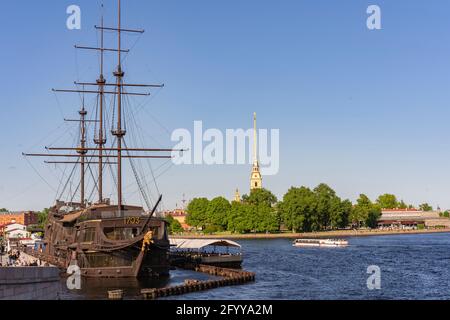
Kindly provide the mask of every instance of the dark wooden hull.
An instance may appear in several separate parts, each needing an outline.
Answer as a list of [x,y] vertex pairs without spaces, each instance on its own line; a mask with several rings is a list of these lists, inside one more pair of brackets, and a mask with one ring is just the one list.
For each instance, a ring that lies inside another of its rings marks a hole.
[[[122,217],[117,215],[115,207],[106,205],[87,208],[73,213],[61,215],[57,207],[51,212],[45,232],[45,247],[42,253],[43,259],[62,268],[68,268],[70,264],[80,266],[82,276],[90,278],[150,278],[169,275],[170,265],[168,255],[170,244],[168,238],[165,220],[157,218],[149,218],[145,216],[139,215],[142,209],[138,207],[124,207]],[[149,233],[151,237],[145,240]]]
[[[167,250],[162,250],[158,248],[151,248],[150,251],[144,252],[140,252],[136,258],[131,260],[131,265],[119,266],[108,266],[89,268],[81,268],[81,274],[86,277],[93,278],[156,278],[169,275],[170,268],[170,264],[167,258]],[[133,256],[125,249],[122,254]],[[120,254],[120,252],[110,254]]]

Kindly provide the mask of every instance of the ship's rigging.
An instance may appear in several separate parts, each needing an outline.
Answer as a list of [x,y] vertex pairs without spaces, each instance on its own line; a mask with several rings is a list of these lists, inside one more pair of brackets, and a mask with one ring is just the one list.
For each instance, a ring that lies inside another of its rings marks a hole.
[[[98,46],[75,45],[76,50],[94,51],[100,54],[100,65],[98,78],[94,81],[77,81],[73,83],[78,87],[74,89],[52,89],[56,93],[72,93],[80,95],[82,99],[79,119],[65,119],[66,122],[77,122],[79,126],[79,135],[76,145],[70,147],[58,146],[46,147],[46,153],[28,153],[24,156],[53,158],[57,160],[46,160],[45,164],[62,165],[73,165],[72,169],[66,177],[66,170],[62,171],[67,180],[58,191],[61,197],[66,192],[71,193],[70,203],[74,203],[75,195],[79,200],[80,207],[85,207],[96,192],[96,203],[104,203],[109,200],[105,195],[105,173],[108,167],[116,189],[117,209],[119,213],[123,210],[124,203],[123,186],[124,159],[128,160],[143,202],[149,212],[153,207],[150,197],[146,191],[147,184],[142,176],[145,168],[134,160],[139,159],[171,159],[171,151],[183,152],[169,148],[147,148],[129,147],[126,138],[128,132],[125,105],[130,106],[129,96],[145,97],[151,94],[150,90],[156,88],[163,88],[165,84],[149,84],[125,83],[125,73],[122,61],[124,53],[128,53],[130,49],[123,48],[122,40],[123,34],[143,34],[145,30],[125,28],[122,25],[121,0],[118,0],[118,18],[116,27],[105,26],[103,15],[99,26],[94,27],[100,34],[100,42]],[[117,65],[113,74],[115,81],[107,81],[105,74],[105,53],[112,53],[117,55]],[[89,95],[95,95],[95,115],[90,119],[85,104],[85,97]],[[105,47],[104,31],[117,33],[117,46]],[[72,181],[78,169],[80,174],[79,183],[74,186]],[[107,97],[111,97],[111,113],[108,118],[108,110]],[[134,114],[131,110],[128,120],[135,126]],[[109,140],[107,132],[108,126],[106,120],[111,120]],[[91,193],[87,194],[87,181],[89,177]],[[154,181],[156,179],[153,169],[149,163],[150,170]],[[93,132],[92,137],[87,134]],[[115,171],[112,166],[117,166]]]

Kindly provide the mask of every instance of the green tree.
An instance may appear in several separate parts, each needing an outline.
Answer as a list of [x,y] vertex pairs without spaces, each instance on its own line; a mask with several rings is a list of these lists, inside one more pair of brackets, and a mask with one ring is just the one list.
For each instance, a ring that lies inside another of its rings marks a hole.
[[267,189],[262,188],[260,189],[255,189],[251,190],[250,195],[244,195],[243,198],[243,202],[248,204],[255,205],[264,204],[268,206],[272,206],[277,203],[277,199],[275,195]]
[[242,226],[251,227],[250,231],[259,232],[273,232],[279,230],[281,222],[280,221],[280,217],[276,207],[277,199],[275,195],[267,189],[262,188],[251,190],[250,195],[243,195],[243,205],[248,207],[245,209],[246,215],[246,223],[241,222]]
[[376,228],[378,219],[381,217],[381,208],[379,204],[373,204],[369,198],[365,195],[361,194],[357,201],[357,204],[353,208],[350,215],[350,220],[353,225],[361,226],[365,226],[371,228]]
[[255,230],[257,232],[274,232],[279,231],[280,225],[279,217],[275,208],[269,206],[263,203],[252,207],[256,217]]
[[38,217],[38,224],[39,228],[44,229],[45,231],[45,226],[48,220],[48,218],[50,210],[49,208],[45,208],[40,212],[37,213]]
[[384,209],[392,209],[397,208],[399,204],[395,195],[391,194],[383,194],[378,197],[377,201],[376,201],[379,206]]
[[378,220],[380,219],[381,215],[381,209],[379,206],[375,205],[374,205],[368,213],[367,219],[366,219],[365,223],[366,227],[371,228],[376,228],[378,225]]
[[302,231],[305,232],[311,231],[311,218],[315,210],[315,193],[306,187],[297,188],[292,186],[284,196],[282,201],[279,206],[281,216],[287,228],[291,229],[294,232]]
[[[312,230],[316,231],[324,229],[328,229],[330,226],[330,220],[332,215],[340,215],[340,207],[341,199],[337,197],[335,191],[327,185],[322,183],[317,186],[314,190],[315,198],[315,213],[312,217]],[[335,216],[334,219],[338,219]]]
[[229,201],[223,197],[217,197],[210,201],[207,208],[207,222],[210,227],[215,225],[217,231],[221,231],[226,230],[228,222],[228,216],[230,212],[231,206]]
[[350,214],[350,221],[353,226],[355,226],[359,227],[363,225],[365,220],[366,220],[368,210],[369,210],[372,205],[372,203],[369,198],[365,195],[364,194],[360,194],[360,195],[355,206],[354,205]]
[[346,200],[342,201],[339,198],[335,198],[331,203],[330,212],[330,225],[331,229],[341,229],[347,227],[349,223],[349,217],[352,210],[352,204],[350,200]]
[[5,208],[1,208],[0,211],[2,213],[8,213],[9,211],[9,210]]
[[207,212],[209,203],[209,200],[205,198],[195,198],[188,204],[187,209],[186,223],[191,226],[205,228],[208,222],[208,216]]
[[253,207],[247,204],[242,203],[238,202],[233,202],[231,205],[230,212],[228,218],[227,230],[232,232],[239,233],[249,233],[255,229],[256,219],[254,212]]
[[420,204],[419,209],[423,211],[427,211],[425,212],[431,211],[433,210],[432,206],[431,206],[427,203],[422,203],[424,204]]

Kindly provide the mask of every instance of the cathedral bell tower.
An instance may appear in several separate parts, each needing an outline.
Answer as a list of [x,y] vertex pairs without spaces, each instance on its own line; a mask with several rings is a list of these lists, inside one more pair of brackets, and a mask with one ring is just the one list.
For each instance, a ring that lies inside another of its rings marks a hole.
[[241,197],[238,189],[236,189],[234,198],[234,202],[241,203]]
[[253,142],[253,164],[250,182],[251,184],[250,189],[252,190],[257,189],[261,189],[262,187],[262,178],[259,167],[258,156],[258,147],[257,130],[256,113],[254,113],[254,117]]

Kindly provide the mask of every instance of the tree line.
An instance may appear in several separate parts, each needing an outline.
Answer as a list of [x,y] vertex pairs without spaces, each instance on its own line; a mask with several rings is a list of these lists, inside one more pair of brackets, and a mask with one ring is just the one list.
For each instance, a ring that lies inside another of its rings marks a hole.
[[[256,189],[251,191],[249,195],[244,195],[241,202],[232,201],[231,204],[225,197],[217,197],[211,200],[204,198],[195,198],[187,205],[187,212],[186,223],[202,230],[206,233],[211,233],[225,231],[236,233],[249,233],[278,232],[283,229],[295,232],[308,232],[334,230],[348,228],[375,228],[380,217],[382,209],[402,209],[413,208],[413,206],[405,204],[403,200],[398,201],[395,195],[385,194],[378,197],[376,201],[372,202],[367,195],[361,194],[354,204],[349,199],[341,199],[332,188],[323,183],[312,189],[305,187],[291,187],[280,202],[272,192],[266,189]],[[421,210],[431,211],[432,207],[425,203],[419,206]]]

